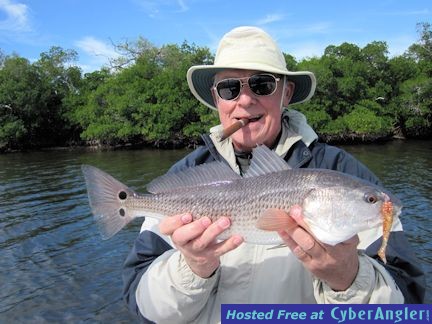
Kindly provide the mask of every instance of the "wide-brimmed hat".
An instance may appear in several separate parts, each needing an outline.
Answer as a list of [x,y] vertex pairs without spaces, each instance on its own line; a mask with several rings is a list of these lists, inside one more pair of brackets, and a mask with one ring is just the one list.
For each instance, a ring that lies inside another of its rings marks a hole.
[[213,109],[216,109],[211,91],[214,81],[215,74],[226,69],[240,69],[261,71],[275,74],[286,75],[288,80],[295,83],[295,89],[290,104],[299,103],[309,100],[314,93],[316,85],[316,80],[313,72],[303,71],[292,72],[287,70],[284,56],[275,41],[265,32],[261,28],[244,26],[236,28],[224,35],[219,44],[213,65],[202,65],[192,66],[187,73],[187,79],[190,90],[197,99],[205,105]]

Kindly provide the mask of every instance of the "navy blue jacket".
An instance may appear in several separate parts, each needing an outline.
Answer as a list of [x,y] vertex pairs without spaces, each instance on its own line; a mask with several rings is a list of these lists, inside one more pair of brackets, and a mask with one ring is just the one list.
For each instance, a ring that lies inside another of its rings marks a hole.
[[[290,150],[283,159],[293,168],[320,168],[336,170],[362,178],[376,184],[381,184],[376,176],[350,154],[336,147],[317,142],[313,143],[308,147],[300,140]],[[391,233],[386,253],[388,263],[384,265],[394,279],[404,296],[406,303],[423,303],[426,285],[424,274],[403,232]],[[144,323],[151,323],[140,314],[135,298],[135,292],[141,277],[153,261],[159,256],[172,247],[157,235],[149,231],[143,231],[138,237],[124,265],[123,277],[124,285],[123,296],[131,312],[136,313]],[[197,165],[217,160],[224,161],[215,148],[209,136],[203,135],[204,145],[198,148],[172,166],[168,172],[176,172]],[[377,252],[381,244],[381,238],[366,248],[366,254],[380,262]]]

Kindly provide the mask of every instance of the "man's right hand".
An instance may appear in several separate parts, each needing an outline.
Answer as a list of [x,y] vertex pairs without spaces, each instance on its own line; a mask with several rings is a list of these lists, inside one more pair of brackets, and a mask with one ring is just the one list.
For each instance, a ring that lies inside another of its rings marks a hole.
[[217,237],[223,232],[231,226],[229,217],[222,217],[213,223],[207,216],[194,221],[190,213],[167,217],[160,223],[159,227],[162,234],[171,236],[172,241],[176,247],[183,255],[188,265],[195,274],[203,278],[208,278],[216,271],[220,264],[220,256],[236,248],[243,242],[243,238],[238,235],[234,235],[222,242],[217,242]]

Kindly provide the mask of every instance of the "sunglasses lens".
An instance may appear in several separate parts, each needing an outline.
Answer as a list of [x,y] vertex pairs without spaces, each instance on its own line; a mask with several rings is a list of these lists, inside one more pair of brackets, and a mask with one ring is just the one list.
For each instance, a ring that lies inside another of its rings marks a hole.
[[219,82],[216,87],[218,93],[221,98],[225,100],[231,100],[237,97],[239,94],[241,88],[241,84],[240,80],[236,79],[227,79]]
[[273,94],[273,93],[276,89],[276,78],[271,75],[253,75],[249,80],[249,86],[252,91],[257,95],[265,96]]
[[[273,94],[275,91],[277,86],[277,82],[276,78],[272,75],[266,74],[258,74],[252,76],[248,78],[248,85],[252,92],[258,96],[267,96]],[[225,100],[233,100],[238,97],[242,87],[242,83],[241,79],[232,78],[230,79],[221,80],[216,86],[216,89],[219,97]]]

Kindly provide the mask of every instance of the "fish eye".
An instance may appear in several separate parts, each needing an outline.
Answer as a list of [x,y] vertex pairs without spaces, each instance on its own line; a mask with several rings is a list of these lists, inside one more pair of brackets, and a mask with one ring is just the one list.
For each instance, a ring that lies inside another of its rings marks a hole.
[[120,191],[118,196],[120,200],[125,200],[127,197],[127,193],[124,191]]
[[364,197],[364,198],[367,203],[374,204],[378,201],[378,198],[376,194],[372,193],[366,193]]

